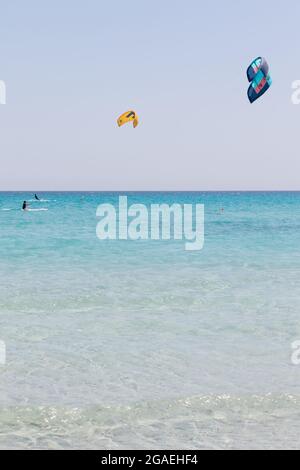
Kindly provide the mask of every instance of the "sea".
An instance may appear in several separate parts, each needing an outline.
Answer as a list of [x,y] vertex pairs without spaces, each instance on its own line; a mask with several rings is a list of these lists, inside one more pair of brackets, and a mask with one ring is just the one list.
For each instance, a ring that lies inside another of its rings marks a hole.
[[[34,201],[34,193],[0,193],[0,352],[0,449],[296,449],[300,448],[300,192],[122,192],[39,192],[40,201]],[[205,241],[201,251],[186,251],[183,240],[101,240],[96,236],[98,206],[105,203],[117,207],[120,194],[128,196],[128,204],[141,204],[150,208],[152,204],[203,204],[205,209]],[[30,211],[21,211],[23,200],[29,201]]]

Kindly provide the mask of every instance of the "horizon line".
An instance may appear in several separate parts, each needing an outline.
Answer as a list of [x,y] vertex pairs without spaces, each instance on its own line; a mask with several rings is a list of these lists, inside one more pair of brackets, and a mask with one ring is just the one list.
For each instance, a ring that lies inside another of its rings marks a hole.
[[56,189],[58,190],[0,190],[0,194],[9,193],[70,193],[217,193],[265,193],[300,193],[300,189],[260,189],[255,190],[247,189],[241,189],[222,190],[218,189],[210,190],[171,190],[173,189],[167,190],[114,190],[116,189],[108,190],[71,190],[73,189],[66,190],[62,190]]

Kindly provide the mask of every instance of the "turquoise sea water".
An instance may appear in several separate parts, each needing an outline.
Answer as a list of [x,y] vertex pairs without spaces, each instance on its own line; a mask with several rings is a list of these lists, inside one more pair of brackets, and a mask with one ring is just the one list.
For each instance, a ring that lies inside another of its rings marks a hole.
[[47,193],[39,195],[44,201],[30,203],[32,208],[49,210],[23,213],[20,209],[23,201],[32,199],[32,193],[0,193],[0,339],[7,344],[7,364],[0,366],[0,448],[295,448],[299,447],[300,366],[291,364],[292,343],[300,338],[300,193],[237,193],[127,193],[130,203],[205,204],[205,246],[201,252],[186,252],[182,241],[99,241],[96,236],[96,208],[101,203],[118,203],[118,193]]

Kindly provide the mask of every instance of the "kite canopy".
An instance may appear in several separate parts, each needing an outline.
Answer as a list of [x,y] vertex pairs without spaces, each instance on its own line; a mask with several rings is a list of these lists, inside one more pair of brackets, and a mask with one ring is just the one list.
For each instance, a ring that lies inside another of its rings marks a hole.
[[269,89],[272,84],[272,80],[269,71],[269,66],[266,60],[262,57],[259,57],[253,61],[247,70],[247,76],[248,80],[251,84],[248,90],[248,96],[250,103],[254,102],[258,99]]
[[127,111],[127,112],[121,115],[118,119],[118,126],[120,127],[130,122],[133,122],[133,127],[135,128],[138,126],[139,122],[139,120],[137,114],[133,111]]

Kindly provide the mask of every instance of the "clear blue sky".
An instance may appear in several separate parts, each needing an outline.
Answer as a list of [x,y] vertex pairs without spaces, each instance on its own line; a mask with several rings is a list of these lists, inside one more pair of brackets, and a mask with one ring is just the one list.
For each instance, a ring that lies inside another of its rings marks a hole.
[[[0,106],[0,190],[163,190],[300,189],[300,106],[291,105],[291,82],[300,78],[300,0],[239,2],[235,0],[204,1],[200,0],[151,0],[110,0],[62,1],[14,0],[0,3],[0,80],[5,80],[7,87],[7,106]],[[246,69],[252,59],[263,54],[269,61],[274,82],[271,90],[258,102],[251,106],[247,100]],[[135,130],[129,127],[118,128],[115,123],[117,116],[131,107],[140,115],[141,125]]]

